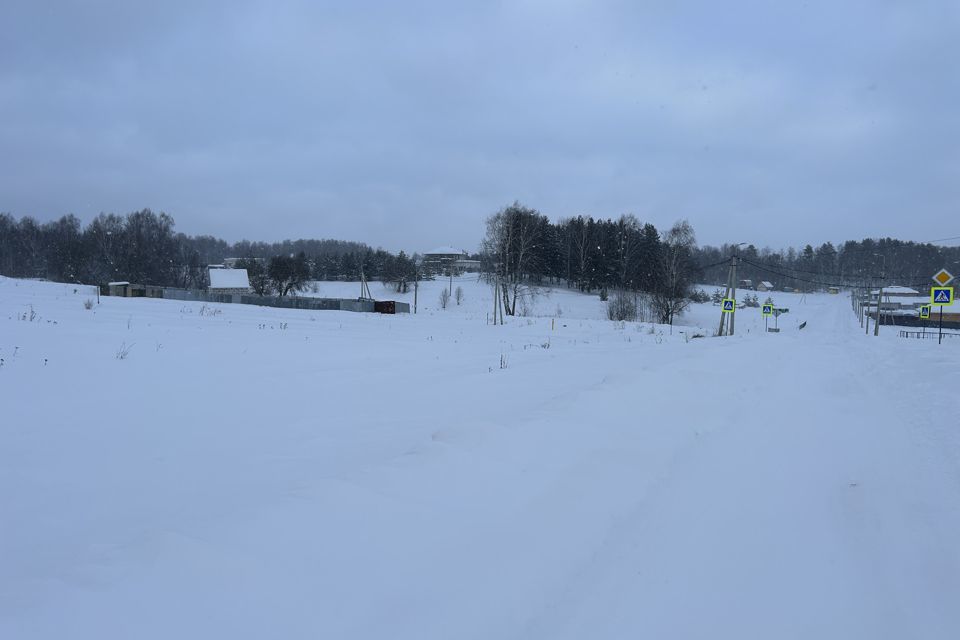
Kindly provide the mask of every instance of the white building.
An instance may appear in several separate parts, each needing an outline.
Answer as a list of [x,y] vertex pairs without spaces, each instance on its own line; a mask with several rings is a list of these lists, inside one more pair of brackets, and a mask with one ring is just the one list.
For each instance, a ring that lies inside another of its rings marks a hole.
[[249,278],[246,269],[211,268],[209,271],[210,285],[208,289],[209,293],[218,294],[250,294]]
[[768,281],[762,281],[757,284],[756,290],[761,292],[770,291],[774,290],[774,285]]
[[456,263],[467,260],[467,252],[447,246],[445,247],[439,247],[424,253],[422,257],[422,263],[425,269],[435,274],[442,274],[446,275],[452,271],[457,272],[465,270]]

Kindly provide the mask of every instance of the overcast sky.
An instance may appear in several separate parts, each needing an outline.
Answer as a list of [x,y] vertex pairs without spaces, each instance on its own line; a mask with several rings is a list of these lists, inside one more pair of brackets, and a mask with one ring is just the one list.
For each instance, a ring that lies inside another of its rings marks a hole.
[[582,213],[611,218],[629,212],[664,229],[680,217],[690,219],[702,245],[744,241],[774,247],[876,236],[923,240],[960,235],[960,3],[919,1],[733,2],[665,0],[610,2],[201,2],[197,0],[53,2],[4,0],[0,30],[0,210],[45,220],[73,212],[86,222],[100,212],[124,213],[146,207],[171,214],[183,233],[218,235],[228,240],[324,237],[357,240],[394,250],[422,251],[441,244],[476,249],[485,217],[516,199],[557,219]]

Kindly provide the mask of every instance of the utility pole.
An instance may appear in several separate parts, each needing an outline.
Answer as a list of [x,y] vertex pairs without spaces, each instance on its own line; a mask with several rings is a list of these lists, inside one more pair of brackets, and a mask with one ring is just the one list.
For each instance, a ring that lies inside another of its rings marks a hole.
[[[724,299],[729,298],[730,294],[730,288],[733,270],[733,257],[731,257],[731,264],[728,270],[727,286],[725,290]],[[719,328],[717,335],[720,336],[724,336],[724,326],[727,314],[722,310],[722,300],[721,302],[721,312]]]
[[737,254],[732,257],[732,296],[734,308],[733,312],[729,314],[729,335],[734,335],[735,331],[736,299],[736,290],[738,282],[737,277],[737,270],[739,246],[737,248]]

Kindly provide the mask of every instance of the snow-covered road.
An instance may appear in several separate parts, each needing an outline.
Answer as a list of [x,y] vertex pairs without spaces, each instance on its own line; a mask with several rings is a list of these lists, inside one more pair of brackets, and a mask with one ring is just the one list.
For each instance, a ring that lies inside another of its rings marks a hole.
[[[484,325],[484,289],[467,289],[474,311],[395,318],[224,307],[221,314],[199,315],[200,304],[108,299],[93,313],[65,287],[0,279],[0,397],[5,414],[0,440],[0,638],[639,638],[954,638],[960,626],[960,400],[946,382],[960,363],[957,347],[863,336],[844,296],[794,296],[780,335],[763,335],[757,310],[743,310],[735,338],[688,340],[643,327],[572,317],[578,301],[565,298],[563,318],[517,319],[504,328]],[[114,357],[121,341],[138,345],[124,361]],[[716,309],[707,305],[691,314],[712,324]],[[17,319],[31,304],[41,319]]]

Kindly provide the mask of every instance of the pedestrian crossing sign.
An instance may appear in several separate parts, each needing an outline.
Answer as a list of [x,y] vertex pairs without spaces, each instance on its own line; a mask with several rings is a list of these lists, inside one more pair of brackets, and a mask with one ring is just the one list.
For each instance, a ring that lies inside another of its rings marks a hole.
[[922,305],[919,310],[919,315],[920,319],[930,319],[931,305]]
[[735,312],[735,301],[731,298],[724,298],[722,301],[722,311],[725,313],[731,313]]
[[769,316],[773,315],[773,305],[771,304],[764,304],[762,307],[762,315],[765,316]]
[[954,300],[954,292],[952,287],[933,287],[931,290],[931,304],[938,305],[952,305]]

